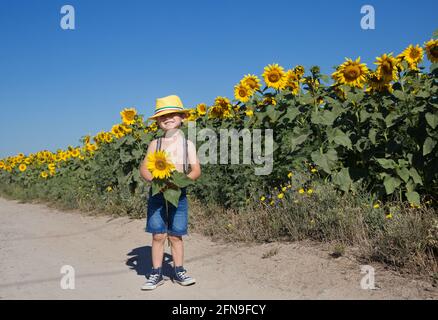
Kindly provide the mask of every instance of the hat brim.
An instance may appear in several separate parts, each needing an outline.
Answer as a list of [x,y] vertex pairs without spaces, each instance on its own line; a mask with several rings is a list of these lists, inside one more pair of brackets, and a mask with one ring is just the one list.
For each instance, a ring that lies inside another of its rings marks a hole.
[[160,112],[148,118],[148,119],[152,120],[156,120],[159,117],[167,114],[174,113],[180,113],[185,114],[190,112],[190,110],[164,110]]

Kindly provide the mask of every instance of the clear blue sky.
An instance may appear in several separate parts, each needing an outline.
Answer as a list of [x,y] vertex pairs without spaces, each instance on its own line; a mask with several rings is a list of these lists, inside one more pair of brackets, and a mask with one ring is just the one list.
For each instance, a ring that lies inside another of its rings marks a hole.
[[[119,112],[126,107],[135,107],[142,114],[151,116],[156,98],[171,94],[179,94],[187,108],[201,102],[211,104],[218,95],[233,97],[233,86],[247,73],[261,74],[265,65],[277,62],[286,68],[301,64],[308,68],[313,65],[320,65],[324,73],[331,74],[333,66],[343,62],[345,57],[360,57],[371,66],[378,54],[389,52],[398,53],[411,43],[423,44],[438,26],[438,1],[429,0],[408,1],[394,0],[367,1],[347,0],[328,1],[188,0],[183,1],[99,0],[66,1],[50,0],[0,0],[0,158],[20,152],[28,153],[46,149],[53,151],[72,145],[78,145],[81,136],[107,130],[120,121]],[[374,5],[376,13],[376,30],[363,31],[360,26],[360,8],[366,4]],[[76,12],[76,30],[62,30],[60,8],[67,3],[73,5]]]

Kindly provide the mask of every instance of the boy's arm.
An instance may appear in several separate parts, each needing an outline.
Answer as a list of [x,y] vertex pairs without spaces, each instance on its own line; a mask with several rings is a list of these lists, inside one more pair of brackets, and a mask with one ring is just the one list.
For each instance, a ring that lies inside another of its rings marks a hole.
[[152,177],[153,178],[151,173],[147,168],[147,156],[155,151],[157,142],[158,141],[154,140],[149,144],[148,149],[146,155],[144,159],[141,163],[139,170],[140,171],[140,175],[149,182],[152,181]]
[[190,165],[191,169],[190,173],[187,175],[190,179],[195,180],[200,177],[201,173],[201,170],[199,158],[198,158],[195,146],[192,141],[188,140],[187,139],[188,151],[188,161]]

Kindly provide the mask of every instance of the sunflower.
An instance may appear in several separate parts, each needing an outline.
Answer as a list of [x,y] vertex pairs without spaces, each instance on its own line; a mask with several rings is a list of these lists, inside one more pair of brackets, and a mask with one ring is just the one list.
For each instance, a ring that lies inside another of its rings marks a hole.
[[171,176],[171,172],[175,170],[175,166],[167,157],[165,151],[157,151],[152,153],[147,156],[147,168],[152,174],[153,178],[165,179]]
[[123,124],[128,125],[133,124],[135,121],[135,117],[137,113],[136,109],[134,108],[125,108],[120,114],[122,118]]
[[132,129],[123,125],[117,124],[112,127],[111,132],[112,133],[118,138],[122,138],[124,136],[128,133],[132,132]]
[[392,92],[392,87],[389,83],[389,81],[386,81],[385,78],[379,76],[380,75],[376,72],[378,71],[370,73],[367,77],[367,83],[369,87],[365,91],[370,93],[377,92],[385,92],[387,91]]
[[24,172],[27,168],[26,164],[23,163],[19,165],[19,170],[22,172]]
[[292,70],[288,70],[286,73],[286,83],[285,87],[290,89],[294,95],[297,95],[299,91],[300,88],[299,83],[299,78],[296,73]]
[[197,111],[194,107],[194,109],[190,109],[189,114],[189,115],[186,119],[186,121],[196,121],[196,120],[198,116]]
[[431,40],[425,43],[425,47],[428,59],[433,63],[437,63],[438,61],[438,39],[431,39]]
[[346,100],[346,94],[344,90],[338,85],[333,85],[335,86],[331,86],[333,87],[333,91],[335,92],[336,96],[342,100]]
[[106,133],[104,136],[104,141],[107,143],[109,143],[113,141],[113,137],[111,133]]
[[52,164],[48,164],[48,169],[51,171],[55,170],[56,166],[54,163],[50,163]]
[[380,57],[377,57],[377,62],[374,63],[378,66],[376,72],[378,76],[388,82],[397,80],[398,79],[397,70],[398,72],[397,66],[398,62],[396,58],[392,57],[392,54],[386,55],[388,54],[384,54]]
[[158,130],[158,126],[156,122],[153,122],[148,128],[149,131],[152,132],[156,131]]
[[4,161],[0,161],[0,169],[4,169],[6,165],[5,165]]
[[242,82],[239,83],[239,84],[234,87],[234,95],[236,99],[244,103],[248,101],[252,95],[253,93],[251,87],[246,84]]
[[208,111],[208,117],[212,119],[221,118],[222,118],[222,108],[216,105],[214,105],[210,107]]
[[260,90],[261,87],[260,80],[256,75],[248,74],[249,75],[245,75],[241,82],[247,85],[254,91]]
[[196,108],[197,113],[201,116],[205,115],[207,110],[207,105],[205,103],[201,103],[197,105]]
[[368,73],[368,69],[365,63],[360,64],[360,56],[354,61],[350,59],[345,59],[348,60],[339,66],[338,65],[337,71],[332,74],[333,79],[339,84],[346,84],[352,87],[364,88],[362,87],[366,81],[366,77]]
[[112,134],[118,138],[121,138],[123,136],[123,132],[120,129],[120,125],[116,124],[118,125],[113,125],[111,131]]
[[105,133],[102,131],[100,132],[95,136],[94,135],[93,140],[97,143],[102,143],[104,141],[104,137]]
[[48,177],[48,173],[45,171],[43,172],[41,172],[40,176],[45,179]]
[[300,76],[293,70],[291,69],[287,71],[285,75],[286,81],[286,82],[290,81],[294,82],[298,82],[300,80],[301,76]]
[[213,106],[209,108],[209,118],[216,118],[220,119],[227,118],[231,118],[232,116],[231,110],[230,109],[226,109],[218,105],[213,105]]
[[231,104],[229,99],[225,97],[218,96],[215,100],[215,105],[217,105],[223,108],[224,109],[229,109],[231,108]]
[[264,105],[276,105],[277,103],[276,99],[270,96],[268,96],[264,98],[261,104]]
[[231,118],[232,116],[232,107],[230,102],[228,98],[218,96],[215,100],[215,104],[211,107],[209,109],[209,118]]
[[87,144],[86,146],[86,150],[92,152],[96,150],[97,150],[97,145],[95,144]]
[[71,156],[74,158],[76,158],[80,155],[80,151],[77,149],[76,149],[71,152]]
[[245,113],[248,117],[252,117],[254,113],[252,109],[247,109],[246,111],[245,109]]
[[296,74],[299,79],[304,75],[305,71],[304,67],[300,65],[296,66],[293,70],[295,74]]
[[414,70],[418,70],[418,63],[422,62],[423,56],[423,50],[418,44],[414,47],[415,46],[411,45],[402,52],[398,57],[399,61],[401,60],[405,60],[408,64],[410,69]]
[[263,78],[268,87],[271,87],[275,89],[280,90],[285,88],[285,73],[283,67],[282,67],[277,64],[270,65],[272,64],[270,64],[264,68]]
[[125,134],[131,133],[132,132],[132,128],[128,127],[127,126],[123,124],[123,125],[120,126],[120,128],[124,133]]

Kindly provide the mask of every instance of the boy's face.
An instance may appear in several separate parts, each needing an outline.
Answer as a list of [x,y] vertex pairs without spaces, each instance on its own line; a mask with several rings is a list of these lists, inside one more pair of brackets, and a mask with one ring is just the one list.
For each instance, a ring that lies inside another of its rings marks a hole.
[[181,123],[185,116],[185,114],[181,113],[170,113],[161,116],[157,118],[157,121],[159,126],[162,130],[166,131],[179,128],[181,125]]

